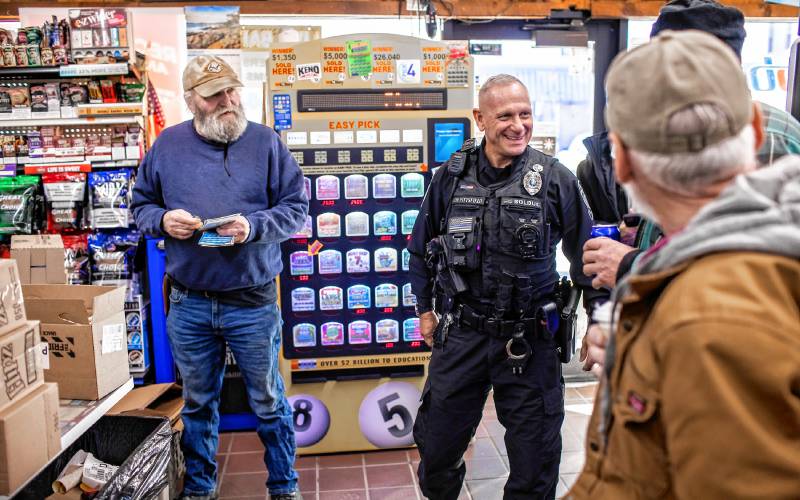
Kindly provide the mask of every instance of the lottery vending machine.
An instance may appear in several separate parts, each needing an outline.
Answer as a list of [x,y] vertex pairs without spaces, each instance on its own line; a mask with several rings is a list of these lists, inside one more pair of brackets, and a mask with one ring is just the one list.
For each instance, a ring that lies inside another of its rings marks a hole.
[[306,454],[413,446],[412,429],[431,352],[421,338],[408,271],[409,254],[406,247],[433,170],[447,160],[471,134],[473,64],[464,43],[451,44],[395,35],[357,34],[295,44],[274,44],[267,69],[266,114],[272,127],[279,132],[303,171],[311,209],[304,228],[281,246],[285,266],[280,278],[280,297],[284,322],[281,367],[293,411],[299,453]]

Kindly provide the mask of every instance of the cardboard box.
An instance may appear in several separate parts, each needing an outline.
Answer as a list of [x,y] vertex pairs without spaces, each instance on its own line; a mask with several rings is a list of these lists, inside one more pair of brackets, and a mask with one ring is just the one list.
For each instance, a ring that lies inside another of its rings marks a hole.
[[24,484],[53,457],[61,451],[58,419],[58,387],[54,384],[45,384],[0,413],[0,494],[8,495]]
[[0,335],[12,331],[17,328],[24,325],[26,318],[26,313],[18,268],[17,263],[11,259],[0,259]]
[[40,327],[38,321],[28,321],[26,324],[0,337],[0,364],[2,368],[2,378],[0,378],[0,411],[32,392],[44,383],[43,364],[40,358],[43,344],[40,339]]
[[181,385],[173,383],[163,383],[161,384],[154,384],[137,388],[130,392],[107,413],[112,415],[119,414],[142,416],[168,417],[173,428],[181,427],[181,414],[184,404]]
[[125,289],[102,286],[72,285],[23,285],[23,292],[29,317],[41,321],[41,338],[49,344],[49,369],[45,371],[45,381],[58,383],[61,397],[67,399],[100,399],[117,388],[129,379],[125,321],[123,309]]
[[23,284],[66,284],[66,271],[64,262],[65,256],[63,242],[60,235],[13,235],[11,239],[11,257],[17,261],[19,269],[20,279]]

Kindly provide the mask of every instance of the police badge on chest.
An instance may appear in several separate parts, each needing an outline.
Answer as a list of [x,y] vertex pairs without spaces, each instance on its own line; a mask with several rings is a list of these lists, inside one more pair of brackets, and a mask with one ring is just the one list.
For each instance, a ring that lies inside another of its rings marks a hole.
[[524,188],[529,195],[534,196],[541,190],[543,183],[541,172],[544,170],[541,164],[535,164],[527,171],[523,177],[522,182]]

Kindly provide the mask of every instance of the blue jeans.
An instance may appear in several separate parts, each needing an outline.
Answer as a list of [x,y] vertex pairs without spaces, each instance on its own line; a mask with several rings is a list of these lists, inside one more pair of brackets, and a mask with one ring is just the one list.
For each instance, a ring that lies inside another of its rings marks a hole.
[[265,448],[264,458],[268,471],[267,487],[271,495],[296,491],[298,475],[294,469],[295,441],[292,412],[285,395],[284,384],[278,368],[281,322],[279,309],[275,303],[253,307],[243,307],[220,303],[214,298],[209,298],[172,289],[170,296],[170,309],[167,320],[167,330],[174,359],[182,377],[185,404],[182,414],[184,429],[181,442],[186,464],[184,495],[208,495],[215,491],[217,467],[215,458],[218,444],[219,406],[225,364],[226,342],[230,348],[241,371],[247,391],[249,403],[258,420],[257,432]]

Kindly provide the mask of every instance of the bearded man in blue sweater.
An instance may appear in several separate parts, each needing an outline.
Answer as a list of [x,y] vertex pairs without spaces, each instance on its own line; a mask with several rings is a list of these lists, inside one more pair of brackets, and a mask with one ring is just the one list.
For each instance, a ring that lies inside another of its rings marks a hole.
[[[267,483],[271,500],[298,499],[292,412],[286,398],[278,367],[281,321],[277,305],[275,278],[282,268],[279,244],[303,227],[308,210],[302,172],[277,134],[270,128],[246,120],[237,89],[243,86],[230,66],[217,56],[199,56],[190,61],[182,75],[186,103],[195,118],[164,130],[142,162],[133,194],[133,210],[138,228],[150,236],[165,236],[167,273],[172,280],[167,329],[173,355],[183,380],[185,406],[182,413],[185,429],[181,440],[187,467],[183,499],[216,499],[216,455],[218,443],[219,404],[225,364],[226,344],[230,347],[245,381],[249,403],[258,420],[257,432],[265,448],[264,459],[269,473]],[[205,246],[200,244],[202,220],[238,214],[233,220],[215,230],[219,235],[234,237],[232,246]]]

